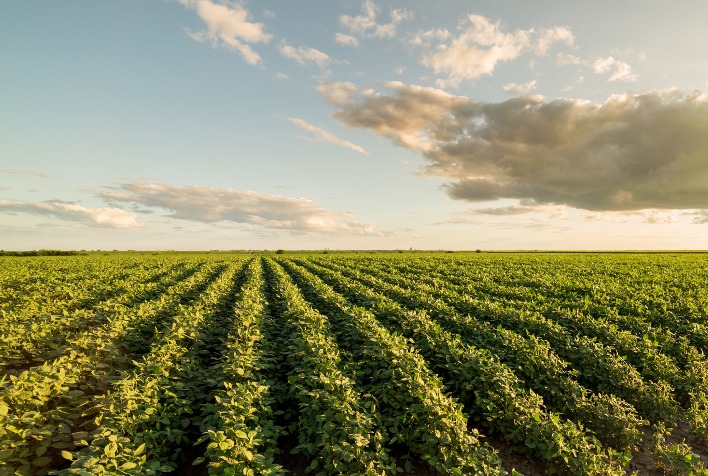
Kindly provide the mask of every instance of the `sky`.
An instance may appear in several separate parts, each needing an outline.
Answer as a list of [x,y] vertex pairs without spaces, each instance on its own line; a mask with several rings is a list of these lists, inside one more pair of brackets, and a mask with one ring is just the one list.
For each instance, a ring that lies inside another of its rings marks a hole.
[[253,1],[210,0],[14,1],[0,4],[0,249],[230,250],[235,249],[441,249],[525,250],[708,249],[708,35],[704,35],[708,1],[497,1],[361,0]]

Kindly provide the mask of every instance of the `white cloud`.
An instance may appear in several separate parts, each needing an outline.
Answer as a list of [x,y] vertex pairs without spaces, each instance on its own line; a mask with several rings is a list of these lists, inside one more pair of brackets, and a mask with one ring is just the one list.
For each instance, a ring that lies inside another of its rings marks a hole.
[[293,117],[287,117],[288,121],[300,128],[311,133],[320,140],[353,150],[364,155],[369,155],[362,147],[337,137],[330,132],[309,123],[302,119]]
[[546,102],[539,96],[515,98],[499,103],[480,103],[463,96],[455,96],[437,89],[388,82],[391,93],[355,94],[348,102],[335,104],[334,117],[347,126],[367,128],[399,145],[422,153],[427,161],[422,173],[451,179],[444,189],[452,198],[471,201],[487,201],[505,198],[527,200],[527,204],[556,204],[596,211],[662,209],[708,209],[708,112],[708,100],[699,93],[683,94],[674,90],[611,97],[601,105],[579,100],[559,99]]
[[359,46],[359,40],[353,36],[338,32],[335,36],[335,42],[340,45],[344,46],[357,47]]
[[[422,61],[424,65],[433,69],[437,74],[448,74],[447,84],[455,86],[465,79],[473,79],[486,75],[491,75],[498,63],[514,60],[519,57],[524,50],[530,46],[530,30],[518,30],[513,33],[506,33],[502,31],[499,22],[493,24],[485,17],[478,15],[469,15],[465,22],[461,23],[460,28],[461,32],[448,43],[440,43],[425,54]],[[435,34],[429,37],[435,39]]]
[[249,21],[249,12],[240,4],[232,2],[218,4],[208,0],[180,0],[181,4],[189,9],[194,10],[207,26],[205,31],[188,34],[194,41],[210,41],[213,46],[224,46],[240,53],[246,62],[254,65],[262,63],[261,57],[251,48],[250,43],[266,43],[271,39],[271,35],[266,33],[263,24]]
[[296,48],[283,41],[278,47],[279,52],[285,57],[295,61],[302,65],[306,65],[308,63],[314,63],[323,68],[330,60],[328,55],[316,49],[308,47],[298,47]]
[[73,222],[89,226],[123,229],[133,229],[143,227],[136,220],[136,214],[117,208],[88,208],[78,204],[54,200],[39,202],[31,202],[7,200],[0,200],[0,213],[20,213],[55,218],[61,220]]
[[572,32],[566,27],[555,27],[544,29],[542,29],[536,43],[536,52],[540,55],[546,55],[554,43],[564,43],[570,46],[574,46],[575,38]]
[[606,58],[600,58],[595,61],[592,66],[594,72],[598,74],[604,74],[611,73],[607,81],[621,81],[630,82],[638,80],[638,75],[632,71],[631,67],[627,63],[615,59],[615,58],[611,56]]
[[380,9],[370,0],[364,0],[362,7],[362,15],[355,16],[343,15],[340,16],[340,25],[349,31],[352,35],[356,35],[360,38],[390,38],[395,36],[397,27],[400,23],[412,17],[411,13],[404,9],[394,9],[390,10],[390,23],[377,23],[377,17]]
[[518,95],[522,96],[527,95],[535,89],[537,84],[537,80],[533,80],[526,83],[510,83],[503,86],[503,90],[508,93],[512,95]]
[[531,29],[520,29],[510,32],[505,31],[499,22],[493,22],[484,16],[471,14],[461,21],[456,36],[445,29],[436,29],[418,32],[409,42],[410,46],[420,47],[423,51],[422,64],[432,69],[435,73],[447,77],[436,82],[442,87],[456,87],[463,81],[491,75],[499,64],[515,60],[525,53],[531,51],[539,55],[546,55],[553,44],[560,42],[573,47],[575,39],[569,28],[556,26],[538,31]]
[[258,229],[277,230],[299,234],[329,234],[372,235],[376,234],[373,225],[354,221],[352,213],[329,210],[310,200],[256,192],[195,186],[182,187],[162,184],[140,183],[121,184],[120,190],[100,194],[106,201],[131,203],[145,207],[161,208],[170,211],[172,218],[204,223],[213,223],[230,222],[254,226]]
[[282,72],[277,72],[274,76],[275,79],[280,80],[287,80],[291,78],[286,74]]

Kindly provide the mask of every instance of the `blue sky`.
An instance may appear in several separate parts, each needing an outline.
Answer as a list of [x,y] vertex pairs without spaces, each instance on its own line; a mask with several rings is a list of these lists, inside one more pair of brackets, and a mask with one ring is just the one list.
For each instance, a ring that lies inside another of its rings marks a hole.
[[336,249],[708,249],[708,37],[703,33],[708,3],[685,1],[680,6],[658,1],[591,2],[313,1],[304,2],[191,0],[126,1],[4,2],[0,7],[0,103],[0,248],[135,249]]

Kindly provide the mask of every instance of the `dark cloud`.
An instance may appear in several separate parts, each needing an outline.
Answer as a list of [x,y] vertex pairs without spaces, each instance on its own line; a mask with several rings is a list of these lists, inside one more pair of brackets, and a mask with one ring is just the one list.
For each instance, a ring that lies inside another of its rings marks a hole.
[[483,201],[507,198],[526,200],[538,204],[559,204],[587,210],[606,211],[653,209],[708,209],[708,101],[699,93],[685,94],[675,91],[658,91],[635,95],[614,96],[600,105],[581,100],[561,99],[547,101],[537,96],[517,98],[498,103],[481,103],[436,89],[386,82],[389,94],[367,91],[362,94],[352,94],[350,85],[342,85],[342,94],[336,94],[338,82],[327,86],[326,98],[337,97],[345,99],[331,102],[337,109],[333,116],[347,126],[369,129],[399,145],[422,153],[426,160],[421,173],[450,178],[444,189],[452,198],[470,201]]

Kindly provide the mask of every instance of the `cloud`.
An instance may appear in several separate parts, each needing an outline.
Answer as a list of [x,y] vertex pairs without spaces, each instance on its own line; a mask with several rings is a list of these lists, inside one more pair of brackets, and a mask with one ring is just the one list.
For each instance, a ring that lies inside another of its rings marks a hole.
[[488,215],[503,216],[524,214],[531,213],[538,211],[539,207],[520,205],[509,205],[511,206],[495,207],[489,207],[479,208],[472,211],[477,214]]
[[694,212],[690,213],[690,215],[694,215],[693,223],[696,224],[708,224],[708,209],[703,209],[705,210],[698,210]]
[[669,215],[657,213],[648,213],[644,219],[643,223],[650,224],[672,224],[676,223],[675,218]]
[[250,43],[266,43],[270,41],[271,35],[266,33],[263,24],[249,21],[249,13],[243,5],[232,2],[218,4],[208,0],[180,0],[181,4],[189,9],[194,10],[207,26],[207,30],[195,33],[189,33],[189,37],[197,41],[210,41],[213,46],[223,46],[239,52],[247,63],[254,65],[261,64],[261,57],[251,48]]
[[390,38],[395,36],[397,27],[402,21],[412,18],[411,13],[404,9],[394,9],[390,10],[390,22],[383,24],[377,23],[377,17],[380,10],[371,0],[364,0],[362,7],[362,15],[355,16],[341,15],[339,19],[341,26],[349,31],[352,35],[345,35],[354,38],[352,34],[360,38]]
[[594,72],[598,74],[604,74],[611,73],[608,79],[609,82],[618,81],[632,82],[638,80],[638,75],[632,71],[631,67],[627,63],[617,60],[611,56],[606,58],[600,58],[595,61],[592,66]]
[[532,80],[532,81],[525,83],[520,84],[516,83],[510,83],[503,86],[503,90],[508,93],[512,95],[518,95],[522,96],[527,95],[536,88],[537,80]]
[[335,36],[335,42],[342,46],[359,47],[359,40],[353,36],[338,32]]
[[579,57],[571,54],[567,54],[560,52],[556,55],[558,65],[570,65],[568,64],[577,65],[584,64],[585,61]]
[[369,129],[403,147],[422,153],[426,161],[421,173],[451,179],[443,188],[451,198],[470,201],[486,201],[507,198],[526,200],[539,204],[556,204],[596,211],[656,209],[708,209],[708,102],[702,93],[683,94],[676,90],[648,92],[644,94],[613,96],[601,104],[569,99],[545,100],[537,96],[515,98],[499,103],[482,103],[436,89],[386,82],[387,93],[352,94],[346,102],[333,103],[337,110],[332,115],[345,126]]
[[554,43],[564,43],[570,46],[574,46],[575,38],[572,32],[566,27],[556,27],[558,26],[541,30],[535,46],[536,53],[540,55],[546,55]]
[[121,229],[133,229],[143,227],[136,220],[136,214],[128,212],[119,208],[88,208],[78,204],[56,200],[37,202],[31,202],[8,200],[0,200],[0,213],[19,213],[49,217],[95,227],[103,227]]
[[357,92],[357,87],[354,83],[348,82],[322,82],[317,85],[317,89],[324,99],[332,104],[339,105],[345,104],[351,102]]
[[6,174],[23,176],[27,177],[31,177],[47,179],[51,179],[55,177],[39,172],[14,169],[0,169],[0,173],[4,173]]
[[316,49],[308,47],[298,47],[296,48],[283,41],[278,47],[279,52],[285,57],[295,61],[302,65],[306,65],[308,63],[314,63],[323,68],[330,60],[328,55]]
[[337,137],[330,132],[309,123],[302,119],[293,117],[287,117],[288,121],[300,128],[311,133],[320,140],[353,150],[364,155],[369,155],[362,147]]
[[140,183],[121,184],[119,191],[104,192],[100,196],[110,202],[131,203],[146,207],[162,208],[170,211],[172,218],[197,222],[217,224],[224,222],[229,222],[252,225],[258,228],[272,231],[277,230],[300,234],[315,233],[361,235],[376,235],[373,225],[354,221],[352,213],[332,211],[310,200],[256,192],[195,186],[182,187],[162,184]]
[[430,68],[437,74],[446,75],[447,79],[438,79],[438,85],[456,87],[464,80],[471,80],[484,76],[491,76],[498,64],[515,60],[527,51],[534,51],[540,55],[546,55],[554,43],[561,42],[570,45],[574,45],[574,37],[571,31],[565,27],[553,27],[537,32],[533,29],[505,32],[499,22],[494,23],[482,15],[468,15],[458,26],[458,32],[456,36],[445,29],[438,29],[419,32],[411,41],[411,45],[423,48],[422,64]]

